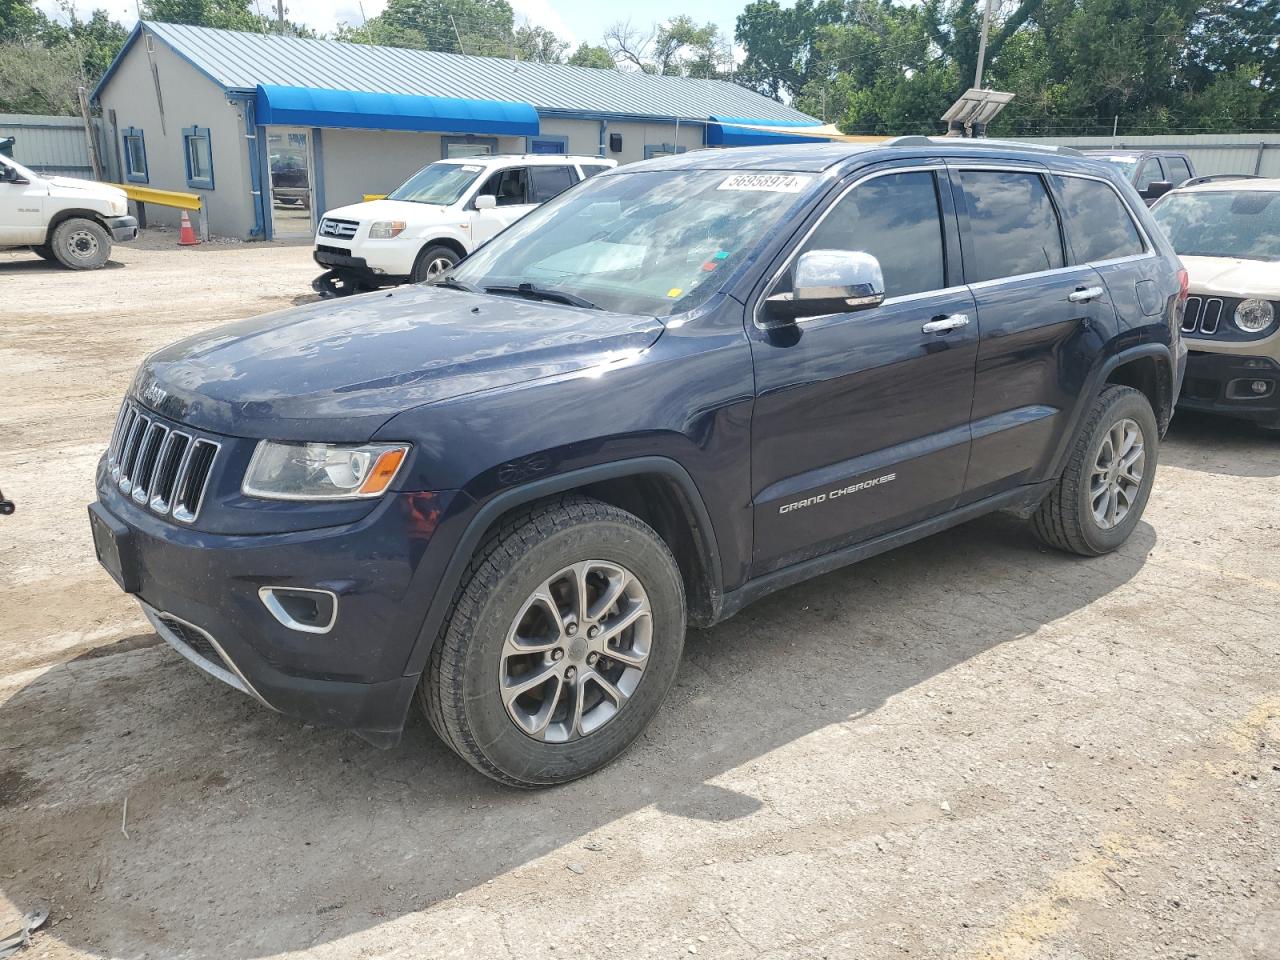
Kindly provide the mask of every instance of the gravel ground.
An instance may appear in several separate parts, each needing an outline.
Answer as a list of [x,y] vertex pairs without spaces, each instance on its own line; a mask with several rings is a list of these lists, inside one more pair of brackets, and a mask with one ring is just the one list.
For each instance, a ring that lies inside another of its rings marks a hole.
[[24,955],[53,958],[465,957],[968,958],[1280,958],[1280,440],[1225,422],[1179,416],[1166,442],[1148,515],[1122,551],[1087,562],[1040,548],[1018,522],[994,516],[774,596],[715,629],[691,634],[679,683],[652,728],[620,762],[584,782],[532,795],[498,788],[453,758],[416,719],[399,748],[381,753],[353,737],[281,718],[200,674],[160,642],[94,561],[83,507],[92,497],[92,472],[131,374],[145,352],[200,328],[307,300],[314,269],[305,246],[173,245],[171,233],[119,247],[112,267],[92,275],[64,272],[24,254],[0,254],[0,298],[8,307],[0,357],[0,486],[20,511],[0,521],[0,937],[33,901],[52,900],[54,918]]

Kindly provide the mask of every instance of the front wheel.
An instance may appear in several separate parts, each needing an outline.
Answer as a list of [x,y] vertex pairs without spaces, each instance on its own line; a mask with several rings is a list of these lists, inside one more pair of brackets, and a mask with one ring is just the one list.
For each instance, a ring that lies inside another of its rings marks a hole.
[[85,218],[73,217],[62,222],[54,229],[50,245],[54,256],[58,262],[69,269],[84,270],[98,269],[106,263],[111,251],[111,239],[107,232],[98,222]]
[[1112,551],[1124,543],[1140,520],[1152,488],[1158,458],[1159,430],[1148,398],[1134,388],[1112,385],[1104,389],[1087,415],[1061,477],[1032,518],[1032,530],[1047,545],[1084,556],[1096,556]]
[[421,251],[414,265],[412,276],[412,282],[417,283],[433,280],[450,269],[461,259],[456,252],[450,248],[442,245],[432,245]]
[[680,572],[665,542],[638,517],[599,501],[573,495],[530,510],[503,524],[471,561],[419,689],[419,701],[436,733],[460,756],[485,775],[510,785],[532,789],[566,782],[598,770],[621,754],[640,734],[657,711],[678,671],[685,630],[685,600]]

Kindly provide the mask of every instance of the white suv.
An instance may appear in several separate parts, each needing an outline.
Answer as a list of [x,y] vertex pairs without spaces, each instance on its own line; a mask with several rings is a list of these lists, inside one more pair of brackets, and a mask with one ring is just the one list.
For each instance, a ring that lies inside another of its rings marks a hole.
[[71,269],[98,269],[108,261],[112,243],[133,240],[137,234],[137,220],[127,214],[127,197],[119,188],[96,182],[55,176],[43,177],[7,157],[0,157],[0,247],[29,247],[45,260],[54,260]]
[[433,278],[539,205],[580,181],[617,166],[616,161],[597,157],[554,155],[499,155],[444,160],[425,166],[384,199],[328,210],[319,222],[313,258],[328,271],[312,284],[323,295],[333,295],[412,281],[417,282]]

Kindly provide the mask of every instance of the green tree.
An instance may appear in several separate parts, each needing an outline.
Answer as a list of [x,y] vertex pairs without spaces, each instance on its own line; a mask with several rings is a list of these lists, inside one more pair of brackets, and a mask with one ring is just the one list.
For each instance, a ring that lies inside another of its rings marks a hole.
[[513,10],[507,0],[390,0],[384,11],[359,28],[342,27],[338,38],[351,41],[465,54],[509,57],[516,56],[516,33]]
[[718,77],[732,65],[731,51],[714,23],[698,24],[689,16],[681,15],[664,22],[655,24],[647,31],[633,26],[630,22],[616,24],[605,33],[605,47],[616,64],[628,64],[643,72],[661,75],[669,74],[706,78]]
[[251,0],[143,0],[140,7],[142,19],[164,22],[238,30],[258,31],[262,29],[263,21],[251,7]]
[[81,82],[80,65],[74,51],[67,47],[46,47],[42,45],[13,42],[0,43],[0,112],[69,115],[78,114],[77,89]]
[[514,50],[518,59],[544,63],[562,63],[569,45],[561,40],[551,31],[543,27],[525,23],[515,29],[513,41]]
[[579,45],[578,49],[572,53],[566,62],[571,65],[602,69],[616,69],[616,65],[608,50],[603,46],[595,46],[583,43]]
[[821,28],[842,21],[845,5],[841,0],[799,0],[791,7],[783,8],[777,0],[753,0],[737,18],[735,35],[738,43],[745,49],[746,55],[736,74],[736,81],[776,99],[783,95],[795,97],[813,77],[818,61],[814,54],[814,42]]
[[49,24],[48,18],[40,11],[33,6],[32,0],[0,0],[0,42],[27,41],[38,39]]

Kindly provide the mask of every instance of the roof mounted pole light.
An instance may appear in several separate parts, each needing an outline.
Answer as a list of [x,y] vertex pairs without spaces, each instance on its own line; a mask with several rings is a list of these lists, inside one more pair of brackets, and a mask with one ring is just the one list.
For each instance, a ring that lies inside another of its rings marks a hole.
[[944,114],[942,118],[948,125],[947,137],[985,137],[986,127],[1014,97],[1013,93],[1003,92],[986,89],[970,88]]

